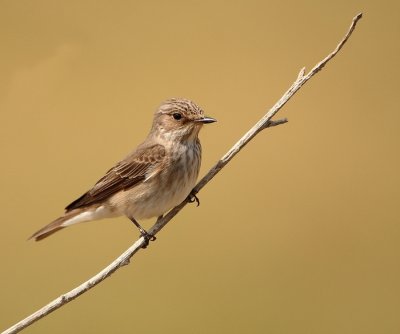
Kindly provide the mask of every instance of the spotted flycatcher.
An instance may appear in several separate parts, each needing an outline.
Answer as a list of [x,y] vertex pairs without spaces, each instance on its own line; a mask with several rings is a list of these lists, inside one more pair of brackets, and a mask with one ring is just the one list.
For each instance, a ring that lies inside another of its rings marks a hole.
[[205,117],[202,109],[190,100],[174,98],[164,102],[155,113],[151,130],[144,142],[125,158],[113,167],[87,192],[66,207],[64,215],[44,227],[32,235],[36,242],[68,226],[78,223],[125,215],[137,226],[147,242],[151,237],[139,224],[136,219],[142,219],[161,216],[173,207],[179,204],[189,195],[195,184],[199,172],[201,160],[201,147],[198,135],[203,124],[215,122],[213,118]]

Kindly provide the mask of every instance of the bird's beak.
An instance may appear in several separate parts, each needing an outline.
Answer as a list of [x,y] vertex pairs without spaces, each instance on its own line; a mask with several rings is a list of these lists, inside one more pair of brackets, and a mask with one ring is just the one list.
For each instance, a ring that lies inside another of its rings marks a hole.
[[216,122],[217,120],[213,118],[209,117],[205,117],[195,120],[195,122],[203,123],[204,124]]

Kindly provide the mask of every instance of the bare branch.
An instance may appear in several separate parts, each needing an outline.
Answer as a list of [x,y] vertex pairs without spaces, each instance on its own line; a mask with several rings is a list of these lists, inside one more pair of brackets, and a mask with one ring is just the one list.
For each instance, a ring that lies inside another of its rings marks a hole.
[[[271,119],[308,80],[318,72],[338,53],[349,38],[355,28],[357,23],[361,19],[362,15],[361,13],[354,17],[350,27],[347,33],[334,50],[326,57],[316,65],[305,76],[305,67],[301,70],[296,80],[276,104],[245,134],[211,169],[199,182],[193,190],[193,194],[197,193],[253,138],[261,131],[270,127],[286,123],[286,119],[274,121]],[[142,248],[145,242],[142,236],[128,249],[120,256],[108,266],[100,272],[76,288],[62,295],[31,315],[4,331],[2,334],[7,334],[16,333],[29,326],[36,321],[49,314],[92,288],[101,282],[123,266],[129,264],[131,257]],[[171,210],[163,217],[159,218],[149,231],[152,235],[156,235],[189,201],[188,199]]]

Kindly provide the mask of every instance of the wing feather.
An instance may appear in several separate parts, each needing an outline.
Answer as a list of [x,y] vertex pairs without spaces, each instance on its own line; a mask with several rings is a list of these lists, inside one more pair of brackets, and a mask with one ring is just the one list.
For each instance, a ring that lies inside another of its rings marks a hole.
[[105,200],[119,191],[129,189],[145,179],[148,173],[154,170],[154,168],[162,163],[165,157],[165,150],[164,146],[157,144],[154,145],[138,147],[134,152],[118,163],[112,168],[95,184],[93,188],[74,201],[65,208],[67,212],[79,208],[95,204]]

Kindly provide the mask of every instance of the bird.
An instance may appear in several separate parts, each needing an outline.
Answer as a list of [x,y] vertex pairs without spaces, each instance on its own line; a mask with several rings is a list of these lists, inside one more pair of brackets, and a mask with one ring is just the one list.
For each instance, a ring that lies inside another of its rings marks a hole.
[[214,118],[205,116],[203,110],[191,100],[183,98],[170,98],[162,103],[155,112],[150,132],[142,143],[122,160],[117,163],[111,168],[97,181],[93,187],[67,206],[63,215],[37,231],[29,239],[39,241],[66,227],[79,223],[121,216],[126,216],[136,225],[145,240],[145,246],[156,237],[151,235],[139,224],[138,220],[161,216],[187,198],[195,185],[200,169],[202,149],[198,136],[200,130],[204,124],[216,122]]

